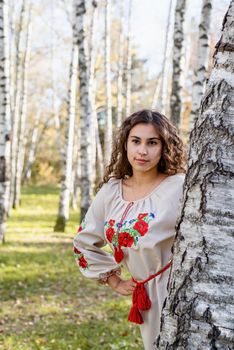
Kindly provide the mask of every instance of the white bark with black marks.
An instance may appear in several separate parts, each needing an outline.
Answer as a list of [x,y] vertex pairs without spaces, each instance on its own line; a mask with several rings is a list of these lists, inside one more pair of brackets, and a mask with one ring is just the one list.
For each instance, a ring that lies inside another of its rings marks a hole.
[[19,27],[16,40],[16,61],[15,65],[16,69],[15,77],[14,92],[14,104],[12,110],[13,114],[12,119],[12,131],[11,154],[11,172],[10,199],[10,208],[12,207],[15,196],[15,189],[17,158],[18,146],[19,134],[21,111],[22,92],[23,84],[23,59],[25,50],[24,41],[24,31],[25,21],[27,24],[27,10],[28,12],[27,0],[22,0],[22,6],[20,12],[20,16]]
[[[162,64],[162,68],[160,84],[158,87],[158,82],[157,82],[155,91],[154,98],[157,97],[157,100],[153,100],[152,107],[154,109],[156,109],[162,113],[165,114],[166,94],[167,77],[166,73],[167,57],[168,53],[169,37],[170,26],[172,7],[172,0],[170,0],[168,11],[168,15],[167,20],[164,47],[163,60]],[[157,95],[157,92],[157,91],[159,87],[159,91]]]
[[234,276],[233,272],[234,260],[234,238],[233,234],[234,218],[234,136],[233,132],[234,124],[234,1],[232,0],[223,23],[223,32],[220,40],[216,46],[213,69],[201,105],[200,112],[191,136],[188,172],[185,181],[185,188],[181,216],[177,224],[177,235],[174,247],[174,258],[169,288],[169,296],[162,314],[161,332],[157,340],[156,348],[161,350],[184,349],[194,350],[201,349],[234,349],[234,301],[233,297]]
[[106,104],[106,125],[105,129],[104,152],[104,161],[106,166],[109,163],[111,155],[112,145],[112,102],[111,79],[110,57],[111,53],[111,39],[110,26],[110,22],[111,0],[105,0],[105,82]]
[[132,0],[128,0],[129,2],[127,22],[128,26],[127,29],[127,52],[126,57],[127,55],[126,74],[126,104],[125,117],[129,116],[131,112],[131,97],[132,77],[132,63],[131,34],[131,27],[132,7]]
[[79,67],[78,72],[80,84],[80,131],[81,135],[80,140],[80,160],[81,176],[80,180],[81,192],[81,221],[90,206],[93,189],[92,182],[92,166],[91,143],[90,136],[92,132],[91,119],[92,121],[91,112],[91,99],[89,85],[88,53],[87,39],[85,33],[84,19],[86,12],[85,0],[74,0],[74,7],[75,20],[74,31],[74,39],[78,46],[79,56]]
[[78,56],[78,49],[77,44],[73,44],[71,61],[70,68],[70,84],[68,102],[68,110],[66,124],[65,150],[63,162],[63,173],[62,177],[60,194],[59,205],[58,213],[56,223],[54,229],[56,231],[65,232],[66,223],[69,217],[69,209],[70,197],[72,182],[72,176],[73,154],[74,132],[75,125],[76,107],[77,83]]
[[170,115],[171,122],[178,128],[180,127],[181,101],[181,83],[180,83],[182,67],[181,66],[182,52],[184,37],[184,18],[185,12],[186,0],[177,0],[175,12],[174,32],[173,57],[173,65],[172,82],[172,86],[170,106],[171,110]]
[[21,182],[23,170],[25,154],[26,141],[25,134],[26,131],[27,113],[28,75],[28,71],[30,58],[31,48],[31,7],[28,6],[26,13],[27,18],[25,19],[26,23],[26,44],[25,51],[22,58],[22,76],[21,99],[20,104],[19,127],[19,131],[17,147],[18,151],[16,154],[16,171],[14,181],[14,188],[13,207],[17,208],[20,202],[21,192]]
[[199,109],[202,96],[204,94],[206,81],[207,77],[207,70],[209,51],[209,34],[211,18],[212,0],[203,0],[202,6],[201,19],[199,26],[199,34],[198,49],[197,58],[198,56],[196,68],[194,73],[195,77],[194,78],[192,98],[192,110],[190,116],[190,132],[194,126],[194,122],[199,113]]
[[119,32],[118,53],[118,62],[117,83],[117,110],[116,127],[120,127],[123,117],[123,81],[124,51],[124,21],[125,23],[124,14],[124,4],[123,0],[121,0],[120,3],[120,28]]
[[4,242],[6,223],[6,219],[9,205],[10,183],[11,172],[10,171],[10,147],[11,131],[10,108],[10,100],[9,67],[9,57],[10,53],[9,49],[8,6],[8,0],[2,0],[0,3],[0,243]]

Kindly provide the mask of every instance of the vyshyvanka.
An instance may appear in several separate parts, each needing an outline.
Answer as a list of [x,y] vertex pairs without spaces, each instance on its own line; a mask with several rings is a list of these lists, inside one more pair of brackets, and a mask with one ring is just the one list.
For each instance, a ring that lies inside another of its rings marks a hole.
[[[105,283],[110,275],[121,274],[120,264],[124,264],[137,284],[132,297],[132,307],[129,314],[129,320],[139,324],[144,344],[145,350],[153,350],[153,343],[159,332],[162,306],[167,295],[167,284],[170,270],[171,258],[171,248],[173,243],[175,231],[175,225],[179,212],[179,205],[183,190],[184,174],[175,174],[166,178],[148,195],[141,199],[131,202],[124,200],[122,193],[122,180],[112,179],[102,187],[96,196],[79,228],[78,232],[74,240],[74,251],[78,266],[83,275],[94,280]],[[108,253],[101,248],[108,243],[114,254]]]

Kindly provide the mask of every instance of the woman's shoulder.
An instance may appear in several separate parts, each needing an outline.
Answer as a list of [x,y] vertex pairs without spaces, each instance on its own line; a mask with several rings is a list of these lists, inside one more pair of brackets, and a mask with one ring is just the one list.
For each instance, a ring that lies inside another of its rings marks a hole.
[[122,179],[110,178],[108,181],[103,184],[98,192],[101,192],[108,196],[109,195],[116,193],[119,189],[120,184],[121,180]]
[[176,185],[183,185],[185,177],[185,174],[183,173],[176,173],[176,174],[168,176],[168,178],[167,179],[172,183]]
[[183,186],[184,182],[185,174],[181,173],[176,173],[178,174],[171,175],[165,178],[162,183],[157,192],[156,193],[159,197],[164,198],[178,196],[180,197],[182,194],[183,190]]

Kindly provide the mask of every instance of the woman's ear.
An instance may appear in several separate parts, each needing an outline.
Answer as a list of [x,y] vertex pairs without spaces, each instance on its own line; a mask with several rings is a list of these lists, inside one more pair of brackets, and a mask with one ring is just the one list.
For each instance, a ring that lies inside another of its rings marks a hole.
[[127,143],[125,141],[124,146],[124,147],[127,152]]

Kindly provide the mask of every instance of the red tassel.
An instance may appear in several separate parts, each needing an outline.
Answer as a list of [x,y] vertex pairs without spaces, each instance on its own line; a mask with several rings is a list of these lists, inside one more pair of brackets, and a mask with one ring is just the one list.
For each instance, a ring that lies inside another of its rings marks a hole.
[[128,321],[138,324],[143,324],[144,322],[142,317],[139,311],[139,310],[136,305],[133,305],[131,308],[128,318]]
[[136,289],[137,297],[137,307],[141,310],[149,310],[151,306],[151,302],[150,299],[147,294],[144,284],[139,284],[141,285],[137,285]]
[[120,246],[118,246],[116,247],[115,245],[114,250],[114,256],[117,263],[119,263],[123,260],[124,256],[124,254]]

